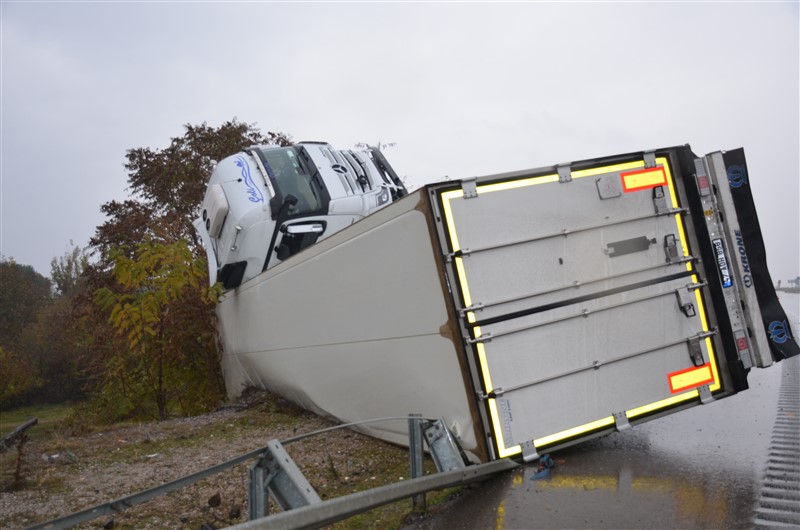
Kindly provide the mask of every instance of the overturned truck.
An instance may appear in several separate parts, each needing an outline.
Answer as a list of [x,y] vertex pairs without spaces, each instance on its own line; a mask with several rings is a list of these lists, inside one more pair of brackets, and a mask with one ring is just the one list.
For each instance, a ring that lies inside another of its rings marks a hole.
[[[229,394],[236,395],[249,384],[269,389],[319,414],[348,422],[416,413],[443,419],[473,461],[486,461],[506,457],[536,458],[544,450],[550,451],[746,390],[748,371],[798,354],[798,346],[771,283],[742,149],[697,157],[687,145],[429,185],[409,194],[379,149],[336,150],[327,144],[312,142],[285,148],[257,146],[221,161],[213,172],[196,226],[207,249],[211,282],[221,281],[226,290],[217,308],[223,346],[223,368]],[[363,432],[396,443],[407,444],[406,423],[389,421],[361,426]]]

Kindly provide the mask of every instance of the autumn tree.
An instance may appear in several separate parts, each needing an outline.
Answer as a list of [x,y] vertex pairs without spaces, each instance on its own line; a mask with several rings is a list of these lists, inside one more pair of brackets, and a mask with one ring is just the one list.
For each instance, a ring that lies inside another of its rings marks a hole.
[[54,291],[56,296],[67,298],[71,298],[75,296],[85,289],[85,279],[82,272],[89,266],[89,256],[86,249],[76,245],[70,240],[71,249],[66,251],[64,255],[58,257],[54,257],[51,261],[51,272],[50,277]]
[[22,265],[0,255],[0,316],[0,346],[11,349],[16,347],[24,327],[34,321],[38,311],[51,302],[51,285],[48,279],[34,270],[30,265]]
[[33,370],[28,362],[24,358],[14,351],[4,348],[0,345],[0,365],[3,375],[0,379],[0,410],[7,409],[19,404],[27,398],[39,387],[39,383],[36,379]]
[[41,388],[42,382],[37,376],[35,369],[35,358],[25,347],[24,342],[25,330],[36,323],[38,313],[52,303],[50,281],[34,270],[32,266],[19,264],[12,259],[7,259],[0,255],[0,375],[0,408],[6,408],[27,402],[35,397],[37,390]]
[[[128,344],[126,350],[117,352],[107,365],[100,391],[105,396],[115,396],[125,401],[116,405],[122,411],[138,409],[158,419],[166,419],[169,405],[177,405],[183,413],[191,413],[215,405],[221,397],[215,370],[206,370],[207,364],[219,364],[211,315],[220,290],[208,286],[205,259],[193,255],[185,241],[166,243],[148,241],[137,245],[135,260],[123,255],[116,256],[113,275],[120,289],[100,288],[95,295],[98,303],[110,313],[110,323]],[[204,314],[205,320],[188,325],[188,319]]]
[[161,418],[173,410],[188,413],[211,407],[224,393],[216,339],[213,290],[208,290],[205,253],[191,223],[196,216],[215,162],[256,144],[292,145],[290,137],[281,133],[263,133],[254,126],[234,119],[215,128],[205,124],[184,126],[184,135],[172,139],[165,149],[145,147],[130,149],[126,156],[130,197],[124,201],[111,201],[101,207],[107,218],[89,242],[97,260],[86,268],[84,277],[91,291],[97,293],[92,299],[84,298],[81,308],[82,322],[92,329],[90,374],[96,404],[111,419],[135,415],[150,415]]
[[87,288],[82,275],[84,269],[89,265],[87,251],[70,241],[71,248],[61,256],[52,258],[50,275],[52,289],[51,302],[39,310],[34,321],[25,328],[19,340],[20,348],[26,352],[37,379],[42,382],[36,397],[41,401],[52,402],[74,401],[83,397],[84,369],[86,361],[85,348],[86,339],[74,310],[75,301],[80,294],[86,292]]
[[185,135],[171,139],[170,145],[162,150],[146,147],[130,149],[127,153],[128,182],[131,198],[122,202],[112,201],[100,207],[109,219],[98,228],[90,243],[99,254],[101,266],[110,266],[109,252],[123,252],[132,258],[136,244],[149,238],[154,241],[173,242],[183,239],[188,241],[193,252],[201,253],[200,243],[192,224],[205,191],[205,187],[215,162],[255,144],[292,145],[290,137],[282,133],[262,133],[253,125],[240,122],[234,119],[215,128],[206,125],[185,125]]
[[83,344],[87,335],[81,331],[73,310],[74,300],[86,287],[81,275],[88,262],[85,250],[71,243],[72,249],[51,261],[51,281],[37,273],[30,267],[17,264],[13,260],[5,261],[0,266],[0,289],[2,296],[3,353],[2,358],[3,375],[0,379],[0,405],[5,407],[40,402],[61,402],[80,399],[83,394],[83,365],[85,358]]

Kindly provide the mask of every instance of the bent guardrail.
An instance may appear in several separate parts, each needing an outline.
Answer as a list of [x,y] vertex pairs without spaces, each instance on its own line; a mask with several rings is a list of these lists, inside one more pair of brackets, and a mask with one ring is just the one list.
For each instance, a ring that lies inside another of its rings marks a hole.
[[[250,523],[260,525],[251,528],[277,528],[312,527],[343,519],[381,505],[408,497],[415,497],[414,509],[424,505],[424,497],[420,503],[419,496],[429,491],[478,480],[517,466],[513,461],[504,460],[468,467],[457,443],[442,420],[423,419],[420,415],[413,414],[408,416],[385,417],[348,423],[295,436],[283,441],[271,440],[266,446],[164,484],[110,501],[78,512],[28,527],[28,530],[58,530],[68,528],[104,515],[112,515],[183,487],[252,459],[259,459],[250,468],[249,506]],[[411,480],[372,489],[322,502],[285,452],[282,446],[329,432],[359,425],[394,420],[408,420],[411,443],[409,447]],[[427,443],[439,473],[422,478],[423,437]],[[267,494],[271,494],[285,511],[271,516],[267,515]]]

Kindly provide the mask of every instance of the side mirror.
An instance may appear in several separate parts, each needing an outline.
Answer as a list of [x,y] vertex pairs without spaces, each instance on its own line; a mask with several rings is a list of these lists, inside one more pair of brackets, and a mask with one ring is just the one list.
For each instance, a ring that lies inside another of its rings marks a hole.
[[219,272],[218,279],[223,285],[224,289],[230,289],[238,287],[242,282],[247,263],[245,260],[233,263],[225,264]]
[[284,199],[283,202],[282,206],[293,206],[297,204],[298,200],[298,199],[295,195],[291,194],[287,194]]
[[281,202],[278,201],[278,195],[274,196],[270,201],[270,208],[272,219],[275,220],[283,213],[285,216],[285,213],[288,208],[297,204],[298,198],[292,194],[286,194]]
[[290,248],[286,244],[282,244],[275,247],[275,254],[278,260],[283,261],[290,257],[292,253]]

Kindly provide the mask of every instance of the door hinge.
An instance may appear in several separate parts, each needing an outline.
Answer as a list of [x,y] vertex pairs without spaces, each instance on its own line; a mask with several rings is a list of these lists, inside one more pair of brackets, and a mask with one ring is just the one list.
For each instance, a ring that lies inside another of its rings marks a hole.
[[632,428],[625,411],[613,413],[613,417],[615,422],[615,424],[617,431],[623,431]]
[[526,441],[521,444],[523,460],[527,463],[539,458],[539,455],[535,446],[532,441]]
[[562,164],[557,166],[556,166],[559,177],[559,182],[562,183],[570,182],[572,179],[570,165],[568,164]]
[[477,177],[469,177],[462,180],[461,183],[464,196],[465,199],[476,198],[478,197],[477,188]]
[[712,394],[708,385],[704,385],[697,388],[699,395],[701,404],[707,404],[713,402],[714,398]]

